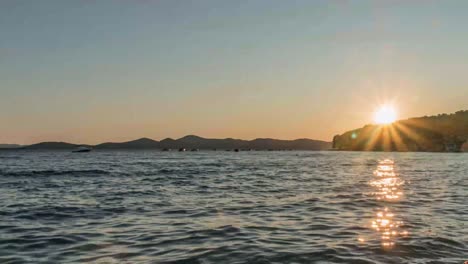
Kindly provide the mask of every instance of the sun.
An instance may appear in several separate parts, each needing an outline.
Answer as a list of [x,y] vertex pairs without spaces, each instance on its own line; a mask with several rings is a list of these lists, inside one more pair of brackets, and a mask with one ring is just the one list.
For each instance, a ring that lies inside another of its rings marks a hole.
[[388,124],[392,123],[396,120],[397,116],[397,115],[396,111],[394,107],[390,105],[382,105],[374,114],[374,122],[378,124]]

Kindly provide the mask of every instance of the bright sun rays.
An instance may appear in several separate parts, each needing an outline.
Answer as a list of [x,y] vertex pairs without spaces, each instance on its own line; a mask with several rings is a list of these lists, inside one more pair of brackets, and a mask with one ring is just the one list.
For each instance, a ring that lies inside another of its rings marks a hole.
[[418,136],[414,131],[414,129],[422,128],[427,129],[417,122],[404,120],[400,122],[395,122],[398,117],[396,109],[394,105],[389,103],[384,104],[377,107],[373,115],[374,123],[379,125],[377,126],[369,126],[360,133],[367,136],[360,137],[356,136],[356,140],[355,145],[357,146],[362,145],[364,150],[372,150],[376,149],[387,150],[408,151],[408,141],[417,141],[417,144],[425,144],[424,139]]
[[381,105],[374,114],[374,122],[378,124],[388,124],[392,123],[396,121],[397,115],[397,113],[394,107],[390,105]]

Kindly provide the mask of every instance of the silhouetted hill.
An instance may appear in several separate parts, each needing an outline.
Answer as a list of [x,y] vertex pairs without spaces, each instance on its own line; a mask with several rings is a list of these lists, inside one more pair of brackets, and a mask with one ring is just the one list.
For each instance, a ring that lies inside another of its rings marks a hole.
[[247,143],[248,141],[236,139],[209,139],[196,136],[187,136],[176,140],[178,148],[183,147],[189,149],[239,149],[248,148]]
[[[95,149],[177,149],[181,148],[192,149],[202,149],[209,150],[218,149],[222,150],[237,149],[276,150],[284,150],[288,149],[295,150],[325,150],[331,148],[331,142],[307,139],[287,140],[265,139],[256,139],[252,141],[228,138],[226,139],[208,139],[193,135],[189,135],[176,140],[169,138],[163,140],[159,142],[148,138],[142,138],[137,140],[119,143],[103,143],[91,147]],[[25,147],[27,149],[74,149],[80,145],[58,142],[44,142]]]
[[362,128],[349,131],[341,135],[336,135],[333,140],[333,148],[339,150],[355,150],[359,151],[363,150],[374,151],[430,151],[434,152],[449,151],[461,151],[463,143],[468,139],[468,111],[459,111],[453,114],[442,114],[435,116],[428,116],[397,121],[389,125],[367,125]]
[[0,149],[12,149],[21,147],[21,145],[15,144],[0,144]]
[[94,148],[99,149],[148,149],[159,148],[159,142],[148,138],[142,138],[135,140],[126,142],[118,143],[103,143],[95,146]]
[[72,144],[64,142],[42,142],[40,143],[31,145],[23,147],[23,149],[67,149],[73,149],[81,145]]
[[188,135],[183,137],[179,139],[178,140],[178,141],[185,142],[196,142],[201,140],[205,140],[206,139],[195,135]]
[[173,145],[176,144],[176,140],[175,140],[171,138],[167,138],[162,140],[159,142],[159,148],[164,149],[166,149],[177,148]]

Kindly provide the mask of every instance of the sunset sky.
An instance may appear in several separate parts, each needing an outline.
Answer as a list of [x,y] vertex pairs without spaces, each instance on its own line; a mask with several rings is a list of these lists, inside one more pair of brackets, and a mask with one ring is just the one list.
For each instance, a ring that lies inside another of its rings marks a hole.
[[167,137],[177,138],[189,134],[219,138],[230,137],[248,139],[267,137],[284,139],[307,138],[331,140],[334,135],[373,122],[373,114],[380,105],[389,103],[396,107],[398,118],[453,112],[468,108],[468,1],[247,1],[179,1],[175,0],[101,1],[20,1],[0,1],[0,143],[27,144],[42,141],[63,141],[91,144],[106,141],[122,141],[145,137],[160,139]]

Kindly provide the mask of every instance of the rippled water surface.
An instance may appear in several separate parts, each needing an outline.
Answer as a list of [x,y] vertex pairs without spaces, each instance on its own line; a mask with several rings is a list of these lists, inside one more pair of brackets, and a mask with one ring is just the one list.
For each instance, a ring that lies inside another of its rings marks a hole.
[[193,152],[121,151],[84,153],[16,151],[0,151],[0,263],[462,263],[468,259],[468,154],[402,153],[297,152]]

